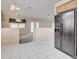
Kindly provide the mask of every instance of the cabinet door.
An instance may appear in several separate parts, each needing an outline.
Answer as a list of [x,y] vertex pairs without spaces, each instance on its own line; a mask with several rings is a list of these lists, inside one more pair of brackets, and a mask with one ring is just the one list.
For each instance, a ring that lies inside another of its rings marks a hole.
[[70,11],[68,12],[63,14],[63,31],[62,44],[62,50],[72,56],[74,56],[74,48],[75,50],[74,45],[74,39],[75,41],[74,36],[74,11]]

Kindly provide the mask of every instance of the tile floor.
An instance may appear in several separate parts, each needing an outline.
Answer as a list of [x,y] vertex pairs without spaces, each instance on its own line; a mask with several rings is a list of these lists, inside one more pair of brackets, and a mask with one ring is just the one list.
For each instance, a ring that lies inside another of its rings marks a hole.
[[48,45],[45,45],[33,43],[24,43],[26,44],[14,45],[10,46],[2,47],[1,54],[1,59],[74,59],[69,56],[54,48]]

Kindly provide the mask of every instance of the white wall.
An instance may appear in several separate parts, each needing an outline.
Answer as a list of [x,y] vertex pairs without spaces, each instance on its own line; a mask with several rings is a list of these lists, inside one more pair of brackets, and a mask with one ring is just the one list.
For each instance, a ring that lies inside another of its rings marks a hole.
[[2,28],[1,31],[1,45],[3,46],[12,45],[19,44],[19,30],[17,29],[6,28]]
[[34,33],[34,40],[36,43],[45,44],[52,45],[50,46],[54,47],[54,27],[52,28],[40,28],[35,30]]
[[[43,20],[45,19],[40,20],[40,18],[27,18],[26,21],[26,26],[25,31],[26,29],[25,33],[27,34],[31,33],[31,22],[34,22],[34,29],[36,29],[36,22],[39,22],[39,27],[42,28],[51,28],[52,26],[52,22],[54,21],[50,20]],[[22,32],[22,31],[21,30],[21,32]]]

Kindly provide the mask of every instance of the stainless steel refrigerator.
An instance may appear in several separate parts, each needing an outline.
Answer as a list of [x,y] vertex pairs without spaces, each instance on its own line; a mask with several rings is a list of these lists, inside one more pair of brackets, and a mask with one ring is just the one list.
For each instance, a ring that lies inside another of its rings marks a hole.
[[77,32],[77,21],[76,17],[77,19],[76,13],[76,9],[72,9],[74,10],[69,10],[58,14],[58,15],[55,16],[55,48],[59,49],[60,50],[66,54],[74,58],[75,59],[76,59],[77,53],[77,46],[76,48],[77,44],[76,46],[77,42],[76,35],[77,37],[76,33],[77,34],[76,30]]

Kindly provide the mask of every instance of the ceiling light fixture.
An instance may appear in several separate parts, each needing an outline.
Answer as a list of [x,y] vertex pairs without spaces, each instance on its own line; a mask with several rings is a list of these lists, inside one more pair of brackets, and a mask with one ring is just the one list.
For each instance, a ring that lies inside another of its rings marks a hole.
[[21,9],[18,7],[16,7],[16,10],[19,11]]
[[27,9],[31,9],[33,7],[28,6],[30,7],[27,7]]
[[11,11],[15,11],[16,9],[16,5],[10,5],[10,9]]
[[23,20],[19,19],[16,19],[16,22],[21,22]]

